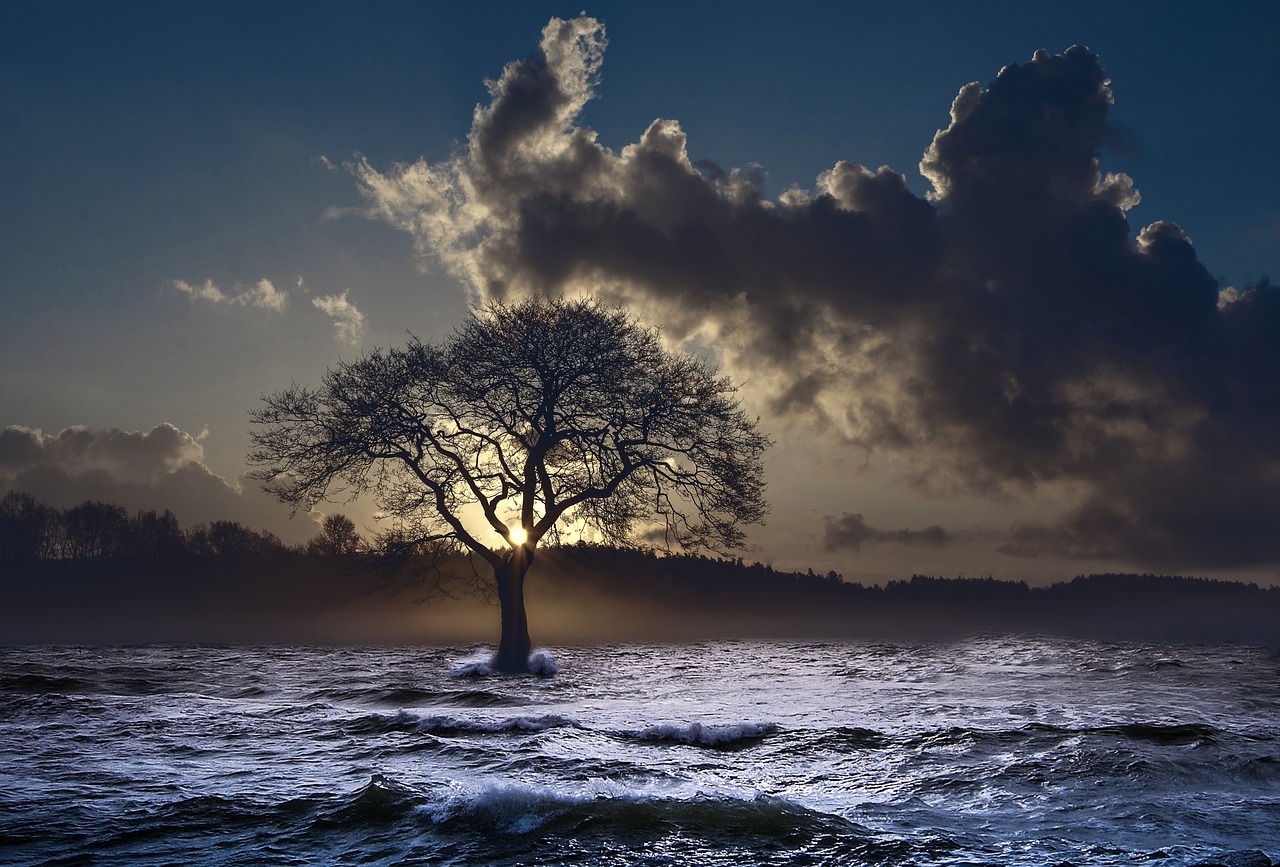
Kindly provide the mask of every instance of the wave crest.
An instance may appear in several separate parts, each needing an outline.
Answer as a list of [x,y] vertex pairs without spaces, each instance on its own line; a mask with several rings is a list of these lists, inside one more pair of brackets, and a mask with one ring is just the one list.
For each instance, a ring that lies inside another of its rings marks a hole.
[[680,744],[716,748],[729,748],[753,744],[778,731],[777,724],[770,722],[744,722],[729,724],[706,724],[695,722],[686,725],[668,723],[653,725],[637,731],[623,732],[624,736],[636,740],[653,743]]
[[[457,664],[450,669],[450,676],[455,679],[471,679],[491,676],[496,673],[492,667],[490,655],[483,658],[473,658]],[[528,658],[529,673],[539,677],[552,677],[559,671],[554,657],[548,650],[540,649],[532,652]]]
[[505,783],[490,784],[475,790],[457,792],[435,803],[421,805],[416,810],[444,830],[454,828],[471,833],[478,827],[510,835],[561,832],[581,835],[585,828],[596,834],[631,836],[644,840],[678,827],[700,839],[734,841],[795,838],[810,840],[821,834],[864,840],[870,830],[841,817],[815,811],[782,798],[760,795],[744,797],[700,794],[692,797],[662,796],[631,791],[607,781],[598,781],[597,785],[577,792],[565,792],[543,787]]
[[578,728],[579,724],[571,718],[553,714],[534,716],[519,715],[500,719],[465,719],[447,715],[422,715],[402,710],[394,714],[371,714],[352,721],[348,728],[354,734],[373,734],[391,732],[412,732],[444,737],[491,734],[535,733],[554,728],[565,727]]

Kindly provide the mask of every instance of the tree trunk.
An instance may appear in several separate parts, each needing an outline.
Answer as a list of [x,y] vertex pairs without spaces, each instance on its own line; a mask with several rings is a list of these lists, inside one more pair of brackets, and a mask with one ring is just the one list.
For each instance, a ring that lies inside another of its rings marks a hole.
[[525,546],[519,546],[512,553],[511,558],[495,569],[495,580],[497,584],[501,615],[501,633],[499,647],[491,663],[495,671],[506,673],[529,673],[529,658],[531,643],[528,631],[523,589],[524,580],[533,559],[533,552]]

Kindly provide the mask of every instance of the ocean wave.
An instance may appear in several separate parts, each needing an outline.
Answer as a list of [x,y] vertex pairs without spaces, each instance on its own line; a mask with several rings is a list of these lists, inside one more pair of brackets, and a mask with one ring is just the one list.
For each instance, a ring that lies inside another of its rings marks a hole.
[[549,651],[543,650],[535,650],[530,656],[529,660],[530,672],[538,676],[548,677],[554,675],[558,672],[558,667],[553,655]]
[[343,702],[355,702],[363,704],[404,706],[405,705],[430,703],[441,695],[438,691],[407,687],[395,687],[345,686],[319,689],[308,693],[308,697]]
[[694,793],[684,797],[637,791],[604,779],[574,790],[507,782],[456,784],[445,790],[430,791],[377,772],[360,788],[342,793],[319,793],[270,803],[259,798],[204,795],[181,799],[131,814],[119,827],[91,841],[81,853],[104,852],[204,864],[202,844],[213,840],[248,857],[251,846],[271,843],[276,850],[318,847],[315,854],[335,856],[347,844],[376,849],[382,843],[390,853],[406,836],[434,840],[430,847],[470,853],[475,863],[512,863],[504,857],[530,846],[531,857],[551,840],[572,841],[581,857],[566,860],[591,864],[590,852],[626,851],[664,839],[683,850],[711,847],[748,854],[774,849],[848,856],[872,854],[882,848],[883,838],[855,822],[781,798],[759,794]]
[[276,811],[254,799],[246,797],[203,794],[152,805],[126,814],[99,836],[96,842],[109,848],[130,847],[168,838],[176,834],[228,834],[240,829],[260,824],[265,819],[273,818]]
[[66,671],[50,674],[31,672],[16,673],[0,676],[0,693],[78,696],[92,695],[121,696],[148,696],[180,691],[175,684],[144,669],[111,669],[97,672],[70,668]]
[[93,687],[90,682],[76,677],[61,675],[52,676],[28,673],[0,677],[0,692],[9,692],[27,694],[70,694],[88,692]]
[[[459,663],[450,669],[450,676],[455,679],[471,679],[491,676],[496,673],[492,667],[490,655],[484,658],[467,660]],[[539,677],[552,677],[558,672],[558,667],[553,655],[549,651],[540,649],[532,652],[528,658],[529,673]]]
[[638,730],[620,732],[623,737],[644,742],[664,744],[679,744],[724,749],[753,744],[778,731],[778,724],[770,722],[745,722],[726,724],[708,724],[694,722],[686,724],[667,723],[654,725]]
[[492,707],[520,704],[518,700],[488,690],[467,689],[434,690],[401,686],[370,686],[329,688],[314,691],[308,696],[334,701],[386,707],[439,706]]
[[1176,746],[1180,745],[1201,746],[1214,743],[1223,731],[1211,725],[1199,724],[1173,724],[1131,723],[1122,725],[1095,727],[1084,731],[1091,734],[1118,735],[1125,738],[1163,745]]
[[449,674],[453,679],[473,679],[491,676],[495,673],[488,659],[463,662],[451,667]]
[[380,773],[374,773],[366,785],[349,795],[321,800],[307,799],[295,799],[282,805],[281,810],[305,814],[317,813],[312,824],[317,827],[358,826],[380,821],[398,819],[426,801],[426,795],[413,788]]
[[1213,726],[1205,724],[1167,724],[1137,722],[1131,723],[1096,726],[1072,727],[1035,723],[1009,729],[984,729],[958,726],[910,734],[901,738],[900,743],[905,746],[925,749],[977,744],[999,746],[1013,746],[1041,740],[1060,741],[1076,737],[1103,736],[1167,746],[1203,746],[1215,743],[1225,732]]
[[858,727],[838,726],[822,733],[818,740],[820,746],[839,750],[850,749],[881,749],[890,745],[891,741],[889,736],[879,731]]
[[603,836],[644,840],[670,835],[676,828],[683,837],[706,840],[722,839],[738,842],[772,840],[809,840],[821,833],[865,838],[869,830],[842,817],[816,811],[782,798],[763,795],[739,796],[701,793],[686,797],[637,792],[602,781],[573,793],[546,787],[508,783],[495,783],[469,790],[461,790],[415,809],[439,828],[473,833],[478,829],[512,835],[537,833]]
[[345,727],[348,732],[358,734],[373,734],[391,732],[412,732],[444,737],[533,733],[561,727],[580,727],[575,720],[557,715],[544,715],[534,716],[520,715],[498,719],[466,719],[448,715],[423,715],[403,710],[393,714],[373,714],[360,717],[349,722]]

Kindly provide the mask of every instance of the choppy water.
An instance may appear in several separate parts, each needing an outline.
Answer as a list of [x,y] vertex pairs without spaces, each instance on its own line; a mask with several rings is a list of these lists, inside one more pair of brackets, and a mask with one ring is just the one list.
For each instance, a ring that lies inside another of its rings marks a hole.
[[478,648],[145,647],[21,647],[0,649],[0,864],[839,864],[1002,865],[1186,863],[1223,850],[1256,848],[1280,858],[1280,659],[1274,651],[1238,646],[1131,645],[1002,635],[946,644],[737,642],[555,649],[556,671],[537,678],[485,675]]

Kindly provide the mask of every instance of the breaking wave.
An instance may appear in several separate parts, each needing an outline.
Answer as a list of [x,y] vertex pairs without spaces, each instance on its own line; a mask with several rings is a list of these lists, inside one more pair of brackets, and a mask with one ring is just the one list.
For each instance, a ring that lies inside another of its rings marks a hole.
[[639,730],[620,733],[625,737],[644,742],[664,744],[680,744],[725,749],[753,744],[778,731],[778,726],[771,722],[745,722],[729,724],[708,724],[694,722],[686,724],[667,723],[653,725]]
[[[450,676],[455,679],[471,679],[487,677],[496,674],[492,667],[491,654],[481,658],[472,658],[456,664],[450,670]],[[539,649],[532,652],[528,659],[529,673],[541,677],[551,677],[559,671],[554,656],[548,651]]]
[[846,819],[806,808],[785,799],[760,795],[737,796],[697,794],[685,797],[639,792],[602,782],[577,792],[566,792],[544,787],[504,783],[454,793],[416,808],[438,826],[471,830],[478,828],[509,834],[590,829],[595,833],[624,831],[644,835],[668,834],[678,828],[683,833],[701,839],[720,836],[754,840],[796,837],[821,831],[853,835],[868,835],[868,830]]
[[471,735],[494,735],[520,733],[534,733],[561,727],[578,727],[577,721],[558,715],[546,715],[534,716],[520,715],[498,719],[466,719],[448,715],[423,715],[403,710],[392,715],[373,714],[357,718],[347,724],[346,730],[354,734],[373,734],[385,732],[413,732],[442,737],[453,737]]
[[[657,865],[794,864],[1005,865],[1162,863],[1186,867],[1230,849],[1280,853],[1275,817],[1280,798],[1280,669],[1273,651],[1173,646],[1129,647],[1008,638],[942,646],[760,643],[560,650],[565,670],[553,677],[449,676],[462,665],[487,670],[473,648],[238,648],[234,647],[0,648],[0,864],[313,864]],[[1119,673],[1100,676],[1081,660],[1131,662]],[[839,672],[855,668],[876,675],[851,685]],[[556,663],[548,654],[533,661],[545,673]],[[1184,666],[1141,664],[1177,657]]]

